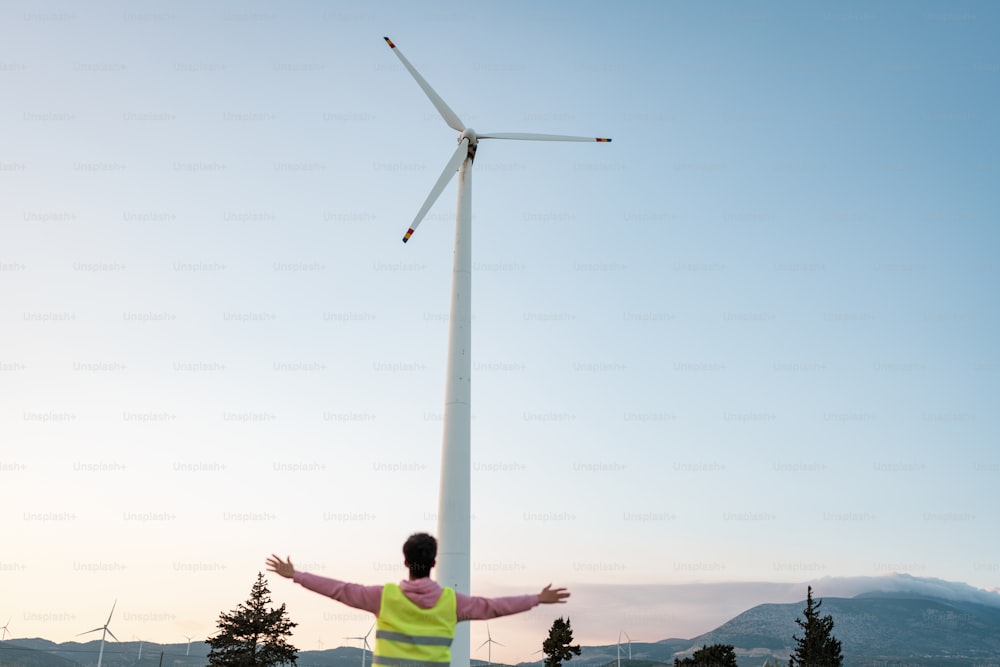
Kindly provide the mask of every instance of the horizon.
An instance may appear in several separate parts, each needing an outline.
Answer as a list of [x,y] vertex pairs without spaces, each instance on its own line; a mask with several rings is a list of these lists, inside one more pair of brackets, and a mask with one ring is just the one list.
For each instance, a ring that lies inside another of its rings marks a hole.
[[[1000,6],[981,0],[816,6],[781,1],[748,8],[742,1],[516,4],[504,6],[294,3],[107,0],[82,7],[62,0],[12,0],[0,20],[0,77],[7,95],[0,217],[0,485],[9,537],[0,560],[0,614],[22,619],[12,632],[66,637],[103,623],[115,599],[141,633],[209,636],[219,614],[244,600],[269,554],[290,555],[297,568],[362,584],[403,579],[401,544],[411,532],[436,532],[455,197],[453,181],[406,245],[399,241],[454,149],[456,137],[382,39],[390,38],[463,121],[485,132],[532,132],[613,138],[605,145],[495,141],[478,146],[473,189],[472,590],[483,595],[536,593],[548,583],[577,589],[569,603],[491,622],[494,659],[511,661],[534,650],[556,614],[572,613],[577,640],[593,645],[616,640],[621,627],[680,629],[726,615],[741,598],[670,588],[678,601],[649,597],[659,586],[879,576],[896,571],[993,590],[1000,586],[1000,454],[995,447],[1000,389],[996,183]],[[297,617],[303,646],[365,632],[370,617],[270,577],[271,593]],[[487,635],[482,623],[472,626],[472,658]]]

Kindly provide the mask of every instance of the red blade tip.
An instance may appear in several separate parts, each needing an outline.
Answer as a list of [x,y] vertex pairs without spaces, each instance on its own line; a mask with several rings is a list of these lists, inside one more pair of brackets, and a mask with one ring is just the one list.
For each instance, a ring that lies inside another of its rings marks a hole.
[[596,141],[599,142],[610,142],[613,140],[610,138],[596,138]]
[[395,46],[393,42],[387,37],[384,37],[384,38],[387,43],[391,48],[395,48]]

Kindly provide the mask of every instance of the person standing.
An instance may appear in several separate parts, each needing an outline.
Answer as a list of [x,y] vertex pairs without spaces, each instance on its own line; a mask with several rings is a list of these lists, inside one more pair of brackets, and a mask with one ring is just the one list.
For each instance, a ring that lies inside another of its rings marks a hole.
[[365,585],[351,583],[295,570],[290,557],[283,560],[274,554],[265,562],[270,570],[310,590],[352,607],[373,613],[376,617],[376,635],[373,664],[385,667],[441,667],[451,662],[450,650],[456,624],[464,621],[483,620],[525,612],[540,604],[564,604],[571,594],[564,588],[552,588],[550,583],[536,594],[490,598],[466,595],[440,585],[430,577],[430,571],[436,564],[437,540],[427,533],[414,533],[403,544],[404,564],[409,572],[409,578],[397,584]]

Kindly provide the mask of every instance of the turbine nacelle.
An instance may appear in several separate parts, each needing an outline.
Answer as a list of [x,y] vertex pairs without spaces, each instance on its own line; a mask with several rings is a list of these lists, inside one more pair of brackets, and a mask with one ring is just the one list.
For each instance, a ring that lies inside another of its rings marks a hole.
[[478,137],[475,131],[470,128],[465,128],[461,133],[458,139],[458,143],[461,143],[464,139],[468,139],[469,141],[470,148],[476,146],[478,142]]

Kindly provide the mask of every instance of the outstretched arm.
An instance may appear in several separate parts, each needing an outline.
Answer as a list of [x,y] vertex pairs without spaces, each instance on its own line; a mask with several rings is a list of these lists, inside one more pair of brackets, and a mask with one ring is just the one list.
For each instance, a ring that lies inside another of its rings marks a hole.
[[544,604],[565,603],[566,598],[570,597],[570,593],[564,588],[557,588],[553,589],[549,583],[538,596],[539,603]]
[[363,586],[296,570],[293,565],[290,558],[283,560],[275,554],[266,560],[269,571],[274,572],[283,577],[288,578],[310,590],[331,598],[349,606],[378,614],[381,602],[382,586]]
[[293,578],[295,574],[295,570],[289,555],[286,561],[282,561],[282,559],[273,553],[272,556],[267,559],[266,563],[270,571],[274,572],[285,578]]
[[467,596],[462,594],[456,594],[458,621],[483,620],[525,612],[540,604],[564,603],[571,594],[564,588],[553,589],[550,584],[538,594],[492,598],[476,597]]

